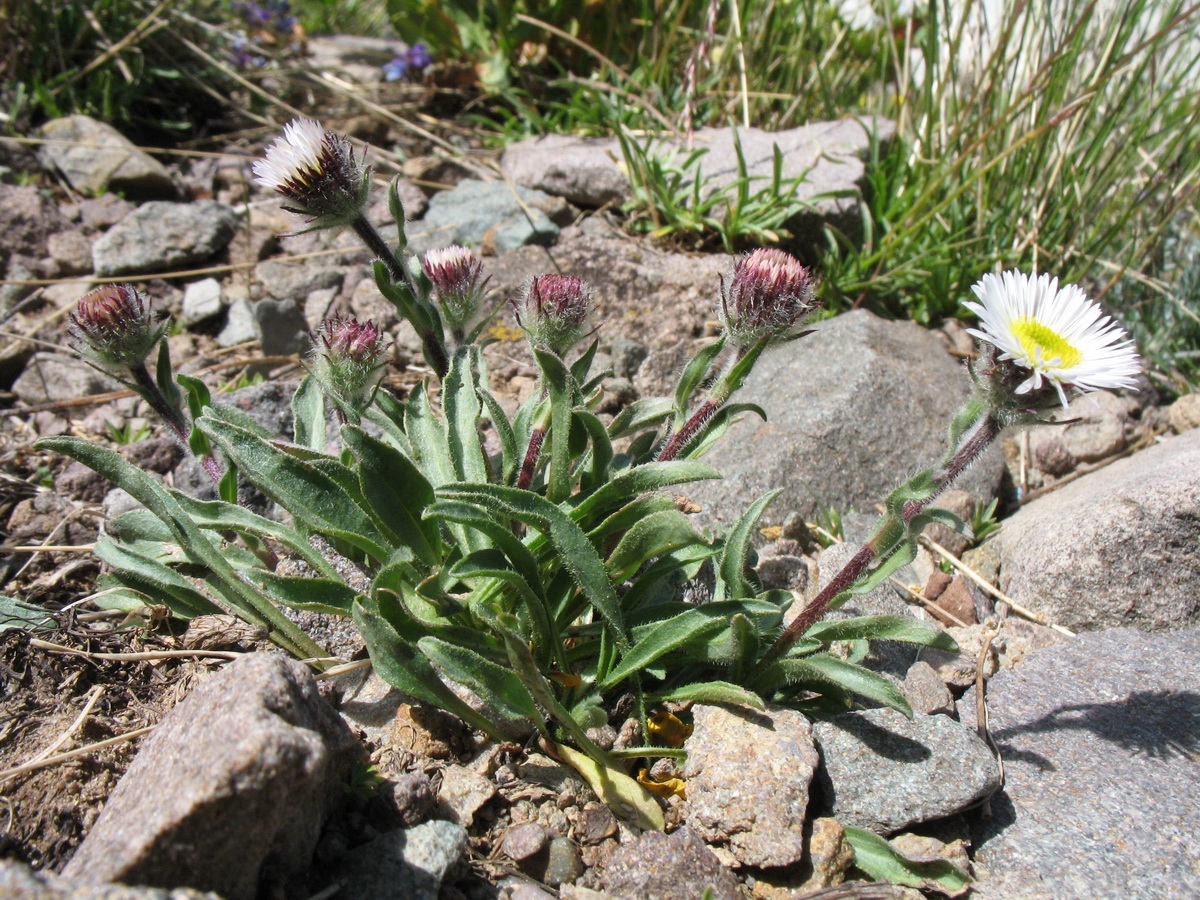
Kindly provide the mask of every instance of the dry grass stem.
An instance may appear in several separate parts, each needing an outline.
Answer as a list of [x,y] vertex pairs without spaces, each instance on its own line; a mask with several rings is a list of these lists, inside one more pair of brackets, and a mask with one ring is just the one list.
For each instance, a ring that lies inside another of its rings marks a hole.
[[97,660],[124,661],[148,661],[168,659],[197,658],[213,658],[231,660],[245,656],[244,652],[206,650],[166,650],[122,653],[110,653],[85,651],[37,639],[31,639],[29,643],[31,647],[47,651]]
[[1047,621],[1045,617],[1022,606],[988,582],[972,569],[935,541],[922,535],[921,541],[944,558],[955,568],[986,592],[1005,603],[1017,614],[1033,622],[1050,628],[1068,637],[1075,637],[1075,632],[1060,625]]
[[0,770],[0,781],[6,780],[17,775],[46,768],[90,754],[99,750],[125,742],[144,735],[154,730],[157,726],[148,726],[89,745],[35,762],[31,762],[4,770]]

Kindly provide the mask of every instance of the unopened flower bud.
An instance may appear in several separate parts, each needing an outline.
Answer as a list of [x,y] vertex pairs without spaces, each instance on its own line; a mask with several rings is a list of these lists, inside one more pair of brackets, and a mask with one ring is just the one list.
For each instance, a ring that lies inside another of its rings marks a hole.
[[340,407],[356,415],[360,414],[370,400],[383,376],[386,366],[385,351],[389,342],[378,327],[372,321],[360,322],[353,318],[333,317],[323,321],[315,336],[313,354],[310,360],[313,375]]
[[736,261],[732,277],[727,286],[722,278],[719,317],[734,346],[747,348],[768,337],[775,343],[797,337],[796,330],[817,306],[814,296],[814,282],[811,272],[794,257],[781,250],[763,248],[745,254]]
[[461,329],[477,312],[484,287],[480,282],[482,263],[468,248],[455,245],[428,251],[424,257],[423,269],[433,285],[437,295],[444,320],[451,329]]
[[131,284],[112,284],[97,288],[80,299],[75,310],[70,316],[69,338],[74,349],[101,369],[123,376],[136,366],[143,366],[165,332],[166,323],[158,324],[150,307],[137,289]]
[[544,347],[561,357],[588,333],[588,320],[594,305],[593,292],[583,280],[575,276],[544,274],[530,279],[524,286],[521,297],[514,304],[518,324],[524,329],[531,345]]
[[362,214],[369,198],[370,168],[355,156],[346,138],[323,129],[316,121],[298,118],[285,126],[284,135],[266,149],[266,157],[252,165],[258,183],[283,196],[291,204],[282,207],[290,212],[308,217],[309,230],[346,225]]

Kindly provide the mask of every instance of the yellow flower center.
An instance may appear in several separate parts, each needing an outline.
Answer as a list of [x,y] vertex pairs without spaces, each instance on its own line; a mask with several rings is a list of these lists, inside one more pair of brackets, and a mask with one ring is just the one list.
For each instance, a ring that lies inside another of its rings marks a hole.
[[1031,362],[1040,359],[1047,362],[1055,360],[1060,360],[1055,367],[1072,369],[1082,361],[1082,353],[1065,339],[1042,323],[1032,318],[1025,318],[1013,322],[1011,327],[1027,357]]

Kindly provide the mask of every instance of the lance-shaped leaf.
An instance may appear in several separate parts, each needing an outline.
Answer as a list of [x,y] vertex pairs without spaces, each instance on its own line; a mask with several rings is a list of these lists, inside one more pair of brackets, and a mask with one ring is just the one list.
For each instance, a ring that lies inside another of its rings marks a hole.
[[823,642],[858,640],[890,640],[923,645],[950,652],[957,652],[958,646],[948,633],[935,625],[902,616],[865,616],[846,619],[817,622],[806,632],[805,637]]
[[547,483],[547,497],[551,503],[561,503],[570,493],[571,475],[569,442],[574,382],[564,362],[555,354],[535,346],[533,352],[548,392],[551,406],[550,437],[550,462]]
[[[238,466],[259,489],[286,509],[297,519],[312,530],[334,537],[360,549],[379,560],[387,559],[384,539],[366,512],[347,489],[328,469],[339,465],[333,460],[321,466],[295,458],[259,436],[239,427],[205,416],[197,424]],[[355,480],[354,494],[359,490]]]
[[637,400],[622,409],[614,418],[608,428],[610,437],[614,439],[620,438],[644,429],[657,426],[672,413],[672,403],[666,398],[646,398]]
[[472,360],[472,348],[460,348],[453,357],[449,371],[442,385],[442,400],[446,424],[446,438],[457,481],[487,482],[488,470],[478,431],[481,409],[471,368]]
[[615,766],[603,765],[581,752],[560,744],[552,744],[556,756],[576,770],[611,811],[622,818],[632,821],[641,829],[660,831],[665,830],[665,819],[657,800],[646,788]]
[[720,598],[731,600],[740,600],[752,593],[745,577],[746,556],[754,527],[769,504],[781,493],[782,488],[770,492],[752,504],[740,518],[726,538],[724,550],[717,567],[717,593]]
[[298,444],[320,452],[325,450],[327,440],[326,413],[325,399],[320,384],[311,375],[307,375],[301,382],[291,400],[294,440]]
[[647,463],[628,470],[614,478],[580,503],[571,514],[572,518],[579,522],[587,521],[591,516],[603,513],[615,506],[622,505],[630,499],[646,492],[658,490],[671,485],[722,477],[719,472],[707,464],[691,461],[672,461]]
[[971,879],[963,869],[947,859],[936,859],[925,861],[911,860],[899,852],[885,839],[867,830],[847,826],[844,830],[846,838],[854,850],[854,866],[864,872],[873,879],[884,880],[897,884],[933,891],[953,897],[960,897],[970,889]]
[[528,615],[534,629],[533,642],[542,658],[548,660],[552,658],[562,663],[561,641],[557,639],[553,621],[537,581],[530,582],[509,565],[509,560],[499,549],[487,548],[468,555],[453,566],[449,573],[451,577],[471,581],[488,578],[495,579],[514,588],[518,599],[523,601],[522,608]]
[[620,583],[631,577],[647,561],[691,545],[704,543],[702,536],[697,533],[686,515],[673,508],[653,512],[634,523],[622,536],[617,546],[610,555],[606,563],[610,579],[615,583]]
[[716,633],[727,627],[726,621],[708,615],[701,608],[696,608],[669,619],[655,626],[624,653],[616,666],[598,686],[603,690],[608,690],[632,674],[645,668],[664,655],[684,645]]
[[114,569],[123,584],[164,602],[178,618],[187,620],[199,615],[217,614],[225,611],[197,590],[191,582],[160,560],[137,552],[126,545],[118,543],[102,533],[96,542],[95,549],[96,556]]
[[623,643],[627,639],[617,596],[605,570],[604,564],[587,536],[571,517],[554,504],[532,492],[508,487],[484,484],[460,484],[439,489],[438,496],[442,498],[465,500],[489,508],[501,510],[508,515],[537,529],[547,536],[563,564],[589,602],[613,629],[619,641]]
[[613,458],[613,448],[607,429],[598,417],[586,409],[578,407],[573,411],[573,426],[578,425],[578,431],[587,435],[591,443],[591,447],[584,460],[580,462],[580,469],[586,468],[581,479],[581,492],[586,495],[597,489],[609,480],[609,467]]
[[187,554],[208,567],[218,579],[222,597],[249,621],[266,621],[276,630],[273,639],[302,658],[324,655],[324,650],[318,646],[256,589],[244,581],[161,483],[110,449],[77,438],[65,437],[42,438],[36,446],[75,458],[124,489],[171,528],[177,542]]
[[353,618],[362,635],[375,670],[384,681],[410,696],[450,712],[497,740],[502,738],[497,726],[457,696],[439,677],[426,656],[417,649],[416,642],[422,635],[401,636],[384,615],[378,602],[360,595],[353,607]]
[[451,680],[470,688],[493,710],[511,720],[529,720],[542,730],[544,717],[519,677],[510,669],[489,660],[473,651],[430,636],[418,641],[418,648]]
[[433,488],[413,462],[396,448],[369,435],[358,426],[345,426],[342,430],[343,440],[356,458],[358,477],[362,493],[375,520],[394,542],[410,548],[417,559],[428,568],[441,563],[442,543],[437,524],[423,519],[424,511],[434,500]]
[[263,571],[257,571],[249,576],[258,582],[267,594],[278,602],[293,608],[334,615],[350,616],[357,593],[343,581],[329,578],[297,577],[286,577]]
[[762,710],[766,705],[760,696],[740,686],[724,681],[710,681],[684,685],[655,695],[659,702],[672,703],[697,703],[739,705]]
[[818,691],[820,683],[827,683],[877,702],[896,710],[912,719],[913,711],[900,690],[883,676],[825,653],[821,653],[801,658],[785,658],[771,665],[755,682],[771,683],[775,686],[782,684],[812,683]]
[[687,420],[694,393],[704,380],[717,357],[725,345],[727,337],[723,334],[719,339],[698,351],[685,367],[676,386],[674,397],[674,421],[673,426],[676,431],[683,427]]

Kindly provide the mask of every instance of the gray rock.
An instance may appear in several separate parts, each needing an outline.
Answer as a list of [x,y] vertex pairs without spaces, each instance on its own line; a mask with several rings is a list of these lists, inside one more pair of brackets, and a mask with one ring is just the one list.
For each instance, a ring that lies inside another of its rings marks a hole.
[[181,319],[183,326],[188,327],[208,320],[218,315],[223,308],[223,297],[220,283],[214,278],[210,277],[188,284],[184,290]]
[[284,440],[291,440],[293,432],[293,416],[290,404],[298,383],[269,381],[258,385],[248,386],[217,397],[218,401],[237,408],[249,415],[261,426]]
[[39,156],[44,166],[59,170],[73,187],[81,192],[98,194],[108,190],[122,193],[133,199],[174,199],[179,194],[166,168],[156,160],[136,147],[113,127],[84,115],[78,114],[48,122],[41,128],[41,136],[51,142],[41,145]]
[[255,272],[265,291],[269,296],[279,300],[303,301],[311,291],[332,288],[341,288],[344,276],[341,270],[324,267],[273,261],[264,261],[257,266]]
[[804,825],[809,799],[809,785],[818,762],[808,719],[798,711],[771,707],[766,712],[699,705],[693,707],[694,731],[686,743],[688,757],[684,768],[688,797],[683,814],[688,825],[705,841],[725,846],[746,866],[785,866],[799,861],[804,855]]
[[[89,885],[113,881],[163,887],[187,886],[218,892],[229,900],[255,897],[264,868],[279,877],[306,871],[323,824],[343,796],[350,763],[363,751],[345,724],[323,700],[307,668],[280,655],[263,653],[241,657],[195,690],[163,719],[112,793],[103,812],[63,872],[68,877]],[[170,775],[170,790],[163,789],[164,772]]]
[[500,161],[501,169],[514,183],[562,197],[581,206],[598,207],[608,204],[619,204],[629,197],[630,189],[628,180],[620,167],[621,151],[618,141],[607,138],[580,138],[567,135],[546,135],[512,144],[505,148]]
[[[992,799],[993,816],[973,829],[976,857],[984,872],[975,889],[982,900],[1128,900],[1166,900],[1200,896],[1200,870],[1196,865],[1200,795],[1195,790],[1200,737],[1200,629],[1150,636],[1128,628],[1088,634],[1029,655],[1021,667],[1000,672],[988,683],[987,698],[991,731],[1005,763],[1005,790]],[[964,722],[974,724],[974,691],[959,701]]]
[[349,898],[370,898],[374,900],[437,900],[444,875],[466,852],[468,845],[467,833],[461,826],[445,821],[430,821],[412,828],[389,832],[348,853],[332,879],[342,885],[338,896]]
[[1078,479],[1026,505],[1005,521],[1003,529],[992,539],[1001,560],[1000,587],[1017,602],[1074,631],[1125,625],[1155,632],[1200,621],[1200,516],[1200,430],[1192,430]]
[[1106,458],[1124,449],[1126,442],[1125,430],[1130,419],[1125,404],[1119,396],[1106,391],[1096,391],[1075,398],[1061,415],[1066,418],[1079,420],[1062,429],[1061,439],[1067,451],[1078,461],[1091,462]]
[[[96,370],[81,359],[48,352],[38,352],[30,359],[24,371],[14,384],[12,389],[17,398],[27,405],[37,405],[55,401],[76,399],[120,389],[120,385],[113,379]],[[72,410],[62,410],[64,415],[70,414]]]
[[[763,357],[739,399],[760,402],[770,419],[766,423],[751,415],[729,431],[705,459],[725,475],[722,481],[688,485],[692,496],[716,514],[732,522],[750,504],[773,488],[784,488],[773,509],[810,513],[816,506],[872,510],[910,473],[935,465],[943,452],[944,433],[950,419],[969,394],[969,380],[961,365],[949,355],[934,334],[910,322],[885,321],[866,311],[853,311],[822,323],[816,333]],[[999,445],[991,447],[955,486],[986,500],[995,496],[1004,467]]]
[[59,276],[74,276],[89,273],[92,267],[92,241],[82,233],[74,229],[50,234],[47,241],[47,253],[57,266]]
[[[748,174],[753,178],[750,189],[753,194],[772,178],[775,146],[782,152],[784,182],[804,178],[795,195],[798,200],[813,200],[813,211],[786,225],[792,232],[809,232],[822,221],[830,221],[854,231],[858,205],[857,188],[865,173],[864,160],[871,144],[867,128],[874,128],[880,140],[887,142],[895,131],[893,123],[878,118],[866,124],[851,119],[813,124],[773,134],[753,128],[737,129]],[[506,148],[501,160],[502,170],[517,184],[557,194],[583,206],[597,207],[630,199],[632,192],[622,168],[624,160],[619,140],[549,136],[524,141]],[[705,194],[732,184],[739,175],[733,128],[702,128],[694,134],[694,148],[707,150],[698,167]],[[680,167],[690,151],[675,139],[652,141],[647,152]],[[833,193],[851,194],[831,199]]]
[[201,892],[186,888],[171,890],[115,884],[81,885],[48,871],[34,871],[23,863],[13,860],[0,860],[0,896],[7,900],[223,900],[216,893]]
[[1000,784],[1000,770],[989,748],[975,733],[947,716],[916,715],[912,721],[892,709],[876,709],[845,713],[815,724],[812,732],[821,754],[821,766],[813,786],[825,799],[833,816],[845,825],[869,829],[884,834],[962,811],[996,790]]
[[583,874],[584,868],[578,851],[574,844],[566,838],[558,837],[550,841],[546,867],[542,880],[551,887],[557,887],[563,884],[572,882]]
[[[0,246],[0,272],[7,266],[11,257],[24,257],[31,263],[47,255],[49,236],[70,227],[56,205],[36,187],[0,184],[0,232],[3,236]],[[15,280],[21,276],[11,272],[9,276]]]
[[500,254],[527,244],[553,244],[560,230],[537,206],[550,200],[545,194],[522,187],[511,187],[503,182],[484,182],[467,179],[451,190],[440,192],[433,197],[423,219],[410,229],[410,250],[420,254],[431,248],[457,244],[478,248],[486,254]]
[[600,879],[604,891],[609,894],[641,900],[694,900],[709,889],[711,900],[737,900],[741,897],[738,881],[731,871],[725,867],[692,829],[685,826],[668,835],[660,832],[647,832],[634,840],[620,845],[609,858]]
[[459,765],[449,765],[443,771],[443,777],[438,796],[438,806],[440,811],[451,820],[463,826],[471,825],[477,812],[496,795],[495,786],[490,780],[471,770]]
[[258,321],[253,307],[246,297],[235,297],[229,305],[225,324],[217,335],[216,340],[219,346],[228,347],[259,339]]
[[500,849],[504,855],[519,863],[529,860],[543,853],[549,845],[551,835],[545,827],[535,822],[527,822],[511,827],[504,835]]
[[202,262],[226,247],[233,237],[239,218],[232,207],[213,201],[200,201],[192,203],[175,203],[156,201],[140,206],[102,235],[92,247],[95,272],[102,276],[163,271]]
[[262,353],[267,356],[286,355],[306,352],[311,346],[307,320],[300,305],[294,300],[281,300],[261,299],[252,308],[261,338]]
[[[885,583],[864,594],[853,596],[842,606],[827,613],[822,619],[836,620],[865,616],[898,616],[926,620],[927,616],[920,608],[907,603],[890,583]],[[890,675],[897,680],[903,679],[908,669],[918,658],[923,648],[916,645],[891,641],[876,640],[871,642],[869,652],[860,664],[872,670]],[[831,581],[860,549],[860,544],[844,542],[822,549],[817,559],[819,572],[818,591]],[[790,623],[804,608],[804,603],[796,602],[785,612],[785,622]],[[909,567],[903,567],[896,576],[904,583],[914,582]]]
[[136,208],[135,204],[114,194],[105,194],[98,197],[84,198],[74,205],[75,216],[86,230],[106,230],[124,218]]

